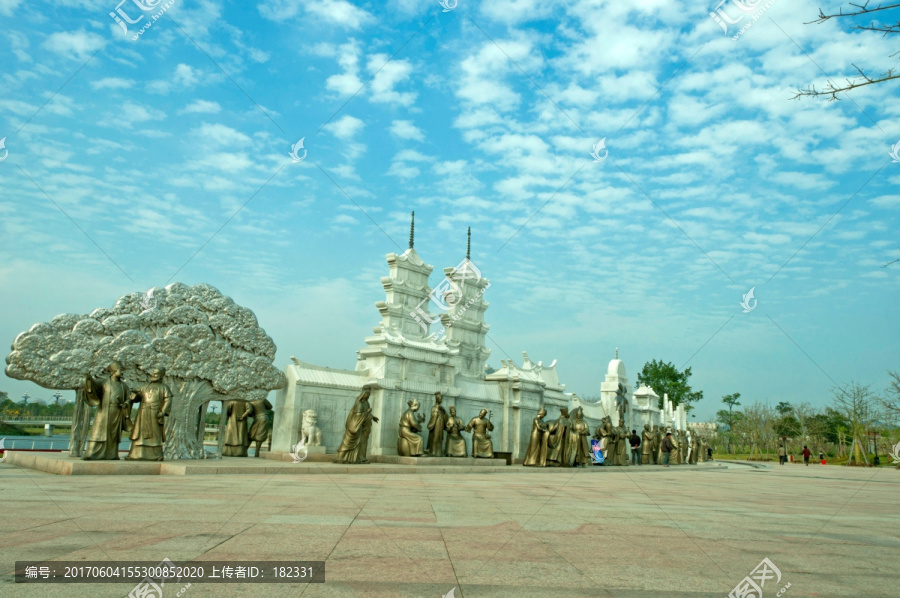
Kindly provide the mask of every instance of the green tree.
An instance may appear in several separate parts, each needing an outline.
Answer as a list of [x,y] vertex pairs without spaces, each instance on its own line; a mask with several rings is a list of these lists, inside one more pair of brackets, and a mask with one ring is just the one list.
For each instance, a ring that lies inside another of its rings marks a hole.
[[782,401],[777,404],[776,409],[780,416],[784,417],[791,413],[793,410],[791,403]]
[[687,412],[693,408],[692,404],[703,399],[703,391],[694,391],[688,383],[692,372],[691,368],[687,368],[683,371],[679,371],[673,364],[655,360],[645,363],[642,370],[637,377],[637,383],[649,385],[660,397],[659,406],[660,410],[663,405],[663,395],[667,394],[674,408],[683,403]]

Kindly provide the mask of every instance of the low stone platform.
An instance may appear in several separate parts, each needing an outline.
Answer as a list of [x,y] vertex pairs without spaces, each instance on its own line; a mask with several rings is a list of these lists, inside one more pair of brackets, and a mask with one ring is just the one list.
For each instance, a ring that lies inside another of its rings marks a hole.
[[[405,457],[394,455],[374,455],[368,457],[370,464],[393,464],[431,467],[440,466],[463,467],[507,467],[506,459],[461,458],[447,457]],[[262,452],[261,457],[263,458],[281,461],[293,461],[293,457],[289,453],[279,452]],[[323,462],[333,462],[337,455],[333,454],[309,454],[304,461]]]
[[[564,471],[579,472],[589,475],[603,472],[630,471],[706,470],[736,468],[749,468],[745,465],[717,463],[697,466],[677,466],[667,469],[660,466],[627,467],[541,468],[505,465],[505,460],[441,458],[418,458],[391,456],[375,456],[386,461],[355,465],[333,464],[334,455],[311,455],[303,462],[295,463],[288,453],[262,453],[260,458],[225,457],[218,459],[149,462],[121,460],[117,461],[86,461],[60,453],[8,451],[5,463],[39,471],[60,475],[214,475],[231,474],[264,475],[282,474],[289,475],[374,474],[436,474],[533,473],[538,474]],[[449,466],[441,462],[453,462]]]

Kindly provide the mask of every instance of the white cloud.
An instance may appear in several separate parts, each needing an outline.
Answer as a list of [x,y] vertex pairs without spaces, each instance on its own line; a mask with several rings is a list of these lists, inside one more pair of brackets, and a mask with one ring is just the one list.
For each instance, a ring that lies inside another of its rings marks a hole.
[[198,113],[215,114],[221,112],[221,107],[217,102],[198,99],[185,107],[181,112],[184,113]]
[[90,82],[92,88],[96,90],[101,89],[125,89],[130,88],[134,85],[134,81],[130,79],[119,78],[115,77],[109,77]]
[[264,18],[280,21],[297,17],[301,8],[308,14],[313,15],[324,22],[352,29],[359,29],[364,25],[374,22],[374,16],[367,11],[344,0],[264,0],[258,4],[258,10]]
[[339,139],[344,140],[348,140],[355,139],[366,124],[361,120],[350,115],[346,115],[341,118],[328,124],[323,127]]
[[47,49],[63,56],[74,58],[78,60],[85,60],[105,45],[105,41],[101,36],[94,33],[86,32],[83,28],[77,31],[67,32],[56,32],[49,35],[42,45]]
[[423,141],[424,139],[424,133],[409,120],[393,120],[390,129],[390,133],[394,136],[400,139]]

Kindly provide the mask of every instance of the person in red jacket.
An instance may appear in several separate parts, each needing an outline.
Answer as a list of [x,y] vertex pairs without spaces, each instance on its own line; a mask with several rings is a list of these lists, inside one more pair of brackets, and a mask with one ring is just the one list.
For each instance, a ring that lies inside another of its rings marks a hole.
[[803,454],[803,459],[806,466],[810,465],[809,464],[811,453],[807,446],[804,446],[802,454]]

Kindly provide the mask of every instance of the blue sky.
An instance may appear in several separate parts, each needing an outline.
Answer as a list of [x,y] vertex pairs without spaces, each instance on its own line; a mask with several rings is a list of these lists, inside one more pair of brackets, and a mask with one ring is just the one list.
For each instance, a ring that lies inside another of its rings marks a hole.
[[[707,395],[695,412],[699,420],[712,417],[725,393],[739,392],[747,400],[828,402],[832,385],[856,380],[883,389],[889,369],[898,369],[896,297],[900,264],[881,266],[899,256],[900,167],[888,154],[900,137],[896,84],[858,89],[840,102],[791,98],[796,89],[853,74],[851,63],[878,73],[895,64],[890,41],[834,21],[815,26],[818,2],[777,0],[736,41],[708,16],[716,3],[513,0],[482,3],[462,1],[446,13],[436,1],[353,3],[343,0],[177,1],[134,42],[130,39],[151,16],[129,0],[119,8],[134,21],[126,35],[110,16],[116,2],[0,0],[0,129],[8,154],[0,164],[0,338],[9,342],[35,322],[110,305],[121,295],[172,282],[208,282],[253,311],[279,347],[275,365],[284,366],[292,355],[316,364],[350,368],[379,317],[373,303],[383,298],[384,255],[405,250],[410,210],[416,210],[416,250],[435,269],[431,283],[464,256],[467,225],[473,228],[473,260],[492,283],[486,295],[492,366],[507,358],[557,361],[560,379],[581,396],[596,395],[616,346],[633,380],[644,362],[655,358],[693,367],[693,384]],[[3,378],[0,388],[13,394],[50,395],[35,385]],[[288,151],[302,137],[308,155],[294,164]],[[748,314],[738,304],[751,287],[759,304]],[[604,137],[608,156],[595,163],[590,149]]]

